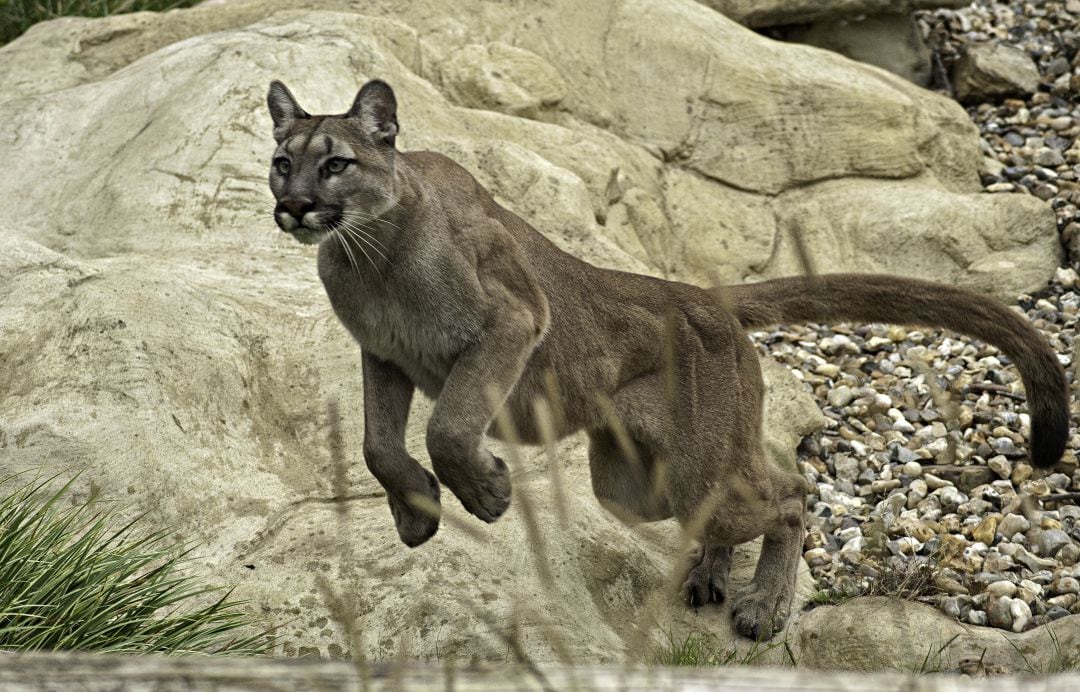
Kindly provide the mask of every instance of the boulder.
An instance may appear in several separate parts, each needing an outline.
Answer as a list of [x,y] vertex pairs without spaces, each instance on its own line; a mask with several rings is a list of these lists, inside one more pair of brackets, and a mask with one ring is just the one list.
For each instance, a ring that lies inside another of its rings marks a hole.
[[[786,271],[785,233],[805,228],[812,254],[848,266],[964,282],[965,270],[1007,261],[1029,272],[995,276],[995,290],[1004,296],[1039,285],[1057,268],[1044,238],[1056,238],[1052,214],[1021,197],[979,195],[976,132],[958,105],[885,74],[816,49],[770,42],[691,0],[530,4],[475,0],[433,6],[395,0],[363,7],[325,0],[299,11],[283,0],[236,0],[181,11],[47,22],[0,50],[0,68],[11,86],[0,95],[0,155],[15,164],[0,170],[0,351],[0,471],[84,472],[77,490],[116,499],[148,523],[204,544],[191,568],[231,585],[282,630],[282,654],[505,658],[507,632],[517,632],[529,656],[612,662],[695,628],[731,636],[725,607],[688,611],[676,602],[671,577],[680,545],[675,525],[627,529],[591,498],[582,439],[571,438],[556,449],[568,496],[565,514],[556,506],[543,454],[522,451],[514,477],[517,497],[509,516],[489,528],[465,516],[450,497],[440,534],[416,551],[399,545],[382,492],[361,462],[359,351],[334,318],[315,273],[313,252],[275,229],[265,175],[273,145],[264,100],[270,79],[284,79],[311,112],[344,112],[362,81],[378,75],[392,83],[399,97],[402,149],[437,148],[464,163],[502,201],[567,250],[604,266],[696,281],[739,281]],[[799,384],[769,366],[767,445],[774,460],[792,469],[794,446],[822,420]],[[420,459],[429,402],[417,401],[407,439]],[[953,254],[939,263],[911,247],[933,229]],[[737,553],[735,587],[747,581],[753,547]],[[530,540],[524,510],[531,498],[544,546]],[[933,217],[953,203],[965,211],[935,224]],[[813,590],[803,569],[799,598]],[[885,215],[851,213],[851,205]]]
[[977,102],[1009,96],[1022,96],[1031,94],[1039,87],[1040,75],[1034,61],[1024,50],[1011,46],[994,43],[969,44],[953,66],[953,85],[957,99],[967,102]]
[[932,74],[932,55],[922,36],[918,25],[911,14],[880,14],[869,16],[857,15],[850,17],[823,20],[806,25],[799,25],[776,31],[785,39],[834,51],[854,60],[877,66],[923,87],[930,85]]
[[762,27],[809,23],[824,20],[851,19],[861,16],[884,14],[907,14],[914,10],[948,7],[961,8],[971,3],[967,0],[698,0],[704,4],[747,26],[758,28]]
[[1080,643],[1080,616],[1070,616],[1020,634],[962,624],[932,606],[883,596],[850,600],[838,606],[816,608],[802,615],[798,637],[800,665],[827,670],[894,670],[919,673],[946,672],[960,670],[973,674],[1002,673],[1041,675],[1072,669],[1078,664],[1077,648]]

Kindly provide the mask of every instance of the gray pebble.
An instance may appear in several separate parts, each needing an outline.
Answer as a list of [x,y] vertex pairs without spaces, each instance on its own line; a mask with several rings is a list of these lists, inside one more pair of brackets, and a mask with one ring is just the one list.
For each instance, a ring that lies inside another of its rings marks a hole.
[[1052,557],[1061,547],[1072,542],[1067,533],[1059,529],[1049,529],[1040,531],[1036,541],[1036,547],[1041,557]]

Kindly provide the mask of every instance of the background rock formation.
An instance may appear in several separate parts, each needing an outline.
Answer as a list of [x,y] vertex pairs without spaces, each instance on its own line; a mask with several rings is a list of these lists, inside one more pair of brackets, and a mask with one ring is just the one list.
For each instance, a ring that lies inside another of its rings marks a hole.
[[[275,229],[265,177],[272,141],[263,96],[272,77],[284,80],[310,112],[342,112],[366,78],[387,78],[399,93],[402,148],[442,150],[472,170],[497,197],[570,252],[598,264],[685,280],[738,282],[799,271],[790,236],[801,232],[819,269],[888,271],[980,287],[1006,298],[1041,286],[1059,263],[1052,211],[1028,198],[979,195],[977,134],[959,105],[888,74],[815,49],[772,42],[689,0],[516,5],[470,0],[445,11],[411,2],[312,2],[318,9],[291,11],[283,0],[241,0],[183,11],[49,22],[0,50],[7,88],[0,96],[0,154],[9,164],[0,173],[0,359],[0,469],[86,470],[84,491],[122,500],[181,538],[205,541],[199,563],[285,627],[283,653],[341,655],[353,646],[332,618],[320,577],[354,606],[368,657],[504,657],[498,629],[516,618],[531,656],[616,661],[641,640],[637,624],[650,618],[675,633],[691,625],[727,632],[725,609],[685,612],[663,588],[675,556],[676,530],[667,524],[639,536],[602,512],[589,493],[581,439],[568,440],[557,451],[570,491],[571,520],[561,527],[539,455],[526,456],[514,484],[538,504],[555,588],[544,587],[524,544],[521,502],[478,540],[447,522],[432,543],[412,552],[399,545],[380,489],[361,464],[359,352],[331,313],[315,274],[313,253]],[[770,368],[770,449],[782,459],[821,418],[800,388]],[[342,411],[347,477],[335,487],[329,402]],[[427,402],[415,409],[408,443],[421,460]],[[445,512],[471,523],[449,497]],[[742,552],[738,565],[744,581],[752,564]]]

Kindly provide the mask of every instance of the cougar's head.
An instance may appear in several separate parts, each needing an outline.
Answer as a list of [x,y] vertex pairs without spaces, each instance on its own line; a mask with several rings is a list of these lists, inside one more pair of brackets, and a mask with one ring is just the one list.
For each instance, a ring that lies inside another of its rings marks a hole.
[[395,96],[389,85],[379,80],[371,80],[362,87],[348,112],[341,115],[311,115],[302,109],[285,85],[278,81],[272,81],[267,99],[274,127],[273,134],[278,145],[272,161],[268,182],[276,200],[274,216],[279,227],[304,243],[319,243],[340,226],[357,225],[361,227],[395,205],[394,186],[395,140],[398,131]]

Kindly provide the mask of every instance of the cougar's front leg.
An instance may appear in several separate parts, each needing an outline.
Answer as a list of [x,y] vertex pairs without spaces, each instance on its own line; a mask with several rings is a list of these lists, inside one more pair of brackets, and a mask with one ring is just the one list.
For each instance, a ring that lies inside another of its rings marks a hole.
[[542,328],[529,312],[507,313],[473,345],[459,356],[443,386],[427,429],[427,445],[434,470],[440,481],[458,497],[467,511],[487,522],[494,522],[509,506],[511,495],[509,472],[504,462],[490,453],[483,445],[483,437],[494,416],[493,404],[502,405],[520,377],[528,358],[539,339]]
[[436,533],[439,523],[438,513],[418,506],[416,498],[428,498],[438,508],[440,492],[439,484],[435,477],[407,453],[405,445],[405,430],[415,385],[395,366],[363,351],[362,358],[364,393],[365,427],[363,450],[365,461],[369,469],[386,491],[389,505],[401,540],[411,548],[423,543]]

